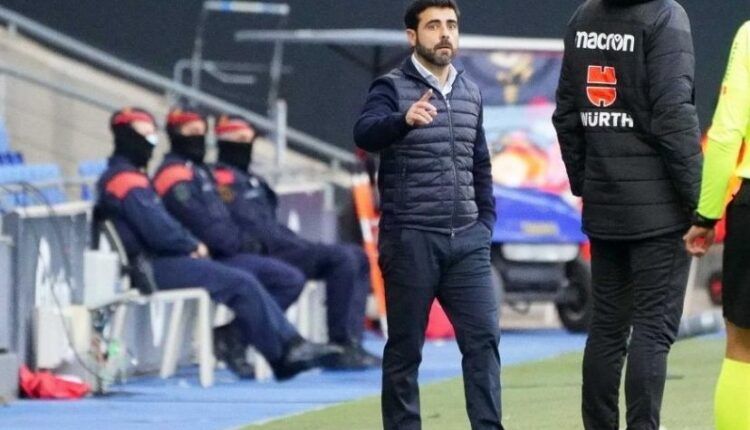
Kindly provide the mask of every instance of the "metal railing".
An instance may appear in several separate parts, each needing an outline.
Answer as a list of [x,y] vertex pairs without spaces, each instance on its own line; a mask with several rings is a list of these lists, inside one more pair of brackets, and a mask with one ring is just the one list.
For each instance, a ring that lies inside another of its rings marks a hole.
[[[114,56],[52,29],[0,5],[0,21],[6,22],[11,33],[20,31],[51,46],[76,56],[92,64],[119,74],[139,83],[156,89],[166,94],[172,93],[195,101],[209,108],[222,112],[243,116],[252,122],[260,129],[271,132],[276,130],[277,124],[269,118],[201,91],[196,90],[141,67],[133,65]],[[325,159],[334,167],[356,163],[356,157],[350,152],[295,129],[290,128],[286,131],[288,140],[299,147]],[[76,97],[82,95],[44,81],[45,87]],[[23,74],[19,69],[13,69],[14,77]],[[25,80],[35,79],[36,83],[42,82],[40,78],[31,78],[24,76]],[[98,104],[96,100],[86,100],[94,104]]]
[[111,112],[122,107],[97,97],[93,96],[88,93],[60,83],[57,81],[44,77],[39,74],[10,65],[6,64],[0,64],[0,74],[8,76],[34,85],[54,92],[63,96],[78,100],[107,112]]

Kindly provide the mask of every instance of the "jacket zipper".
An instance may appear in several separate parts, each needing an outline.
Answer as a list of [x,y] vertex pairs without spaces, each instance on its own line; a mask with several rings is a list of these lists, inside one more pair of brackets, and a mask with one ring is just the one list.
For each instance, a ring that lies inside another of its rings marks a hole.
[[[455,230],[454,226],[458,193],[458,182],[456,165],[455,142],[452,119],[452,108],[450,104],[450,100],[453,94],[453,90],[448,97],[443,96],[446,103],[447,112],[449,121],[450,139],[452,155],[452,167],[454,179],[454,195],[450,231],[451,238],[455,238]],[[432,89],[438,94],[442,94],[442,92],[437,88],[433,86],[422,77],[414,73],[407,71],[404,73],[421,82]],[[463,72],[464,71],[459,71],[456,77],[456,82]]]
[[455,139],[452,118],[452,109],[450,101],[453,94],[452,90],[448,97],[444,97],[446,104],[448,117],[450,134],[450,140],[452,155],[452,166],[454,182],[454,187],[453,206],[452,211],[450,233],[451,231],[451,238],[455,238],[455,229],[454,227],[455,223],[456,207],[458,195],[458,182],[456,164],[456,158]]
[[401,177],[399,189],[399,199],[398,206],[400,209],[404,209],[405,205],[406,182],[407,165],[404,160],[401,169]]

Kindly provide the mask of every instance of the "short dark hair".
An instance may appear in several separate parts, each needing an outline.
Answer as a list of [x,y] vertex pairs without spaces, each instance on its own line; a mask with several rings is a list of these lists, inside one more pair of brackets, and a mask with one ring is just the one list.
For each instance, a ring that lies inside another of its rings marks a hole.
[[407,29],[417,30],[419,22],[419,16],[422,12],[431,7],[444,8],[450,8],[454,10],[457,17],[460,17],[460,12],[457,4],[455,0],[415,0],[407,9],[404,18],[404,22]]

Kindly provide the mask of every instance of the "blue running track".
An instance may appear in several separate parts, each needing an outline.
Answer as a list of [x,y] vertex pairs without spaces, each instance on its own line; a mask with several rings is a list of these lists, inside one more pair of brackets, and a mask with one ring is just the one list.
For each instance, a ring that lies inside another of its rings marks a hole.
[[[25,430],[135,430],[149,429],[170,430],[225,430],[296,414],[379,393],[381,372],[377,370],[361,372],[308,372],[286,383],[246,381],[238,381],[226,371],[217,371],[216,386],[204,390],[198,385],[196,368],[185,368],[177,377],[167,380],[149,377],[132,380],[126,384],[114,387],[110,396],[73,401],[17,401],[6,407],[0,407],[0,429]],[[501,341],[501,356],[504,366],[549,358],[568,352],[583,350],[585,336],[572,335],[560,330],[504,331]],[[423,363],[420,370],[420,382],[427,383],[460,376],[460,355],[455,342],[446,342],[430,342],[425,345]],[[368,349],[380,353],[385,342],[374,337],[365,342]]]

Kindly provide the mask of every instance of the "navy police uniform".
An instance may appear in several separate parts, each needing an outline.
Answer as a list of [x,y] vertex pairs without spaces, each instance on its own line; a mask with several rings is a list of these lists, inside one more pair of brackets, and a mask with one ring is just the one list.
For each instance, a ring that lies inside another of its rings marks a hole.
[[245,271],[256,276],[282,308],[286,309],[298,298],[306,281],[304,274],[297,269],[281,261],[256,254],[260,249],[258,243],[244,240],[237,225],[233,222],[232,217],[217,193],[212,175],[203,165],[194,163],[184,156],[174,153],[166,154],[165,160],[154,177],[154,187],[166,206],[167,210],[203,242],[209,249],[214,259],[231,267]]
[[151,185],[147,176],[124,157],[116,155],[109,160],[109,166],[98,182],[99,199],[97,203],[99,213],[114,223],[128,255],[132,259],[140,255],[146,256],[152,265],[155,280],[160,289],[173,289],[200,286],[206,289],[213,300],[224,304],[234,311],[236,323],[245,343],[253,345],[271,363],[281,361],[288,346],[299,339],[299,335],[286,319],[279,307],[255,276],[245,271],[237,270],[207,259],[191,258],[190,254],[198,247],[198,240],[182,227],[167,211]]
[[267,255],[277,258],[299,269],[310,279],[321,279],[325,281],[327,297],[327,317],[330,341],[341,344],[360,343],[364,326],[366,300],[370,290],[369,275],[370,269],[367,257],[359,247],[352,245],[336,245],[317,243],[302,239],[295,233],[278,222],[276,215],[278,200],[276,194],[262,178],[224,163],[219,163],[214,169],[214,175],[222,198],[226,204],[236,224],[240,226],[246,241],[259,244]]

